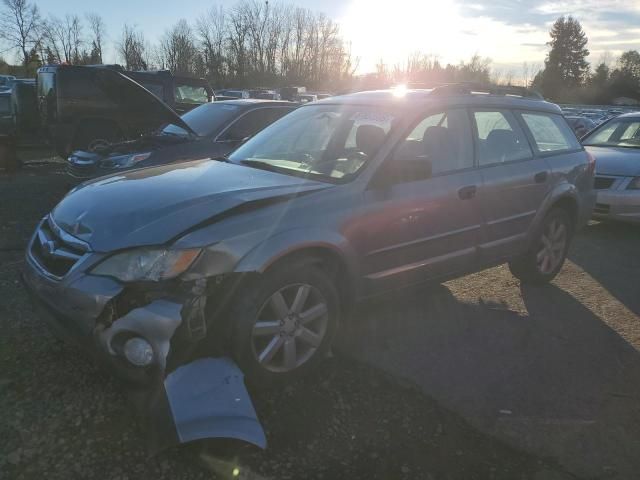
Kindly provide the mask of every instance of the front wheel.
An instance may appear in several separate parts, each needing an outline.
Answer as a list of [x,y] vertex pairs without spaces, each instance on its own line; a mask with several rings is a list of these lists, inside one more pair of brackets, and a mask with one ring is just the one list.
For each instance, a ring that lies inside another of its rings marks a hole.
[[560,271],[566,258],[573,230],[570,217],[564,209],[556,208],[549,212],[545,218],[530,249],[525,254],[509,263],[510,269],[513,275],[524,283],[541,284],[550,282]]
[[236,295],[228,320],[233,322],[233,337],[232,341],[233,355],[250,383],[259,386],[267,386],[292,380],[315,366],[326,354],[330,348],[340,315],[339,296],[329,276],[315,264],[308,262],[299,262],[292,265],[283,265],[265,273],[262,277],[247,285]]

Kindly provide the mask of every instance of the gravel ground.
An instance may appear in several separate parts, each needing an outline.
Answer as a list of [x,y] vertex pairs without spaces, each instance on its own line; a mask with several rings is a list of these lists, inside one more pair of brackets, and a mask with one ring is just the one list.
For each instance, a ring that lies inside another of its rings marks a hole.
[[0,393],[0,478],[22,479],[33,478],[81,478],[130,479],[231,478],[235,468],[242,479],[317,479],[544,479],[577,478],[564,472],[554,461],[526,454],[474,429],[470,424],[411,385],[339,353],[327,360],[322,371],[282,390],[262,393],[253,397],[270,444],[266,451],[243,450],[238,455],[221,455],[221,445],[206,444],[169,451],[150,458],[145,449],[122,385],[90,364],[77,350],[54,339],[36,316],[18,280],[24,245],[38,220],[64,195],[66,183],[59,164],[30,164],[14,177],[0,177]]

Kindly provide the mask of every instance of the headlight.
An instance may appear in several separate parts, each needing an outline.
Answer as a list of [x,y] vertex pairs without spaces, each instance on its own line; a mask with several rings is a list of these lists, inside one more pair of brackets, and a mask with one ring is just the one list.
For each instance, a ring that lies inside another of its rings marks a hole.
[[126,162],[126,166],[132,166],[142,161],[147,159],[151,154],[153,152],[145,152],[147,153],[142,153],[131,155]]
[[93,275],[110,276],[124,282],[141,281],[158,281],[174,278],[184,272],[193,262],[200,253],[200,249],[179,250],[157,249],[137,249],[113,255],[97,265],[91,272]]
[[628,183],[627,189],[632,190],[640,190],[640,177],[637,177],[633,178],[629,184]]

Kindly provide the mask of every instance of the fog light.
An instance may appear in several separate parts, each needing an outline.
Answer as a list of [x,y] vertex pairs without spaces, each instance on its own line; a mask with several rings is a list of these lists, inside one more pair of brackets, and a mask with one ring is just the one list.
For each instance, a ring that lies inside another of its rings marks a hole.
[[148,365],[152,362],[154,353],[151,344],[144,339],[139,337],[133,337],[125,342],[123,351],[126,358],[130,363],[136,366],[143,367]]

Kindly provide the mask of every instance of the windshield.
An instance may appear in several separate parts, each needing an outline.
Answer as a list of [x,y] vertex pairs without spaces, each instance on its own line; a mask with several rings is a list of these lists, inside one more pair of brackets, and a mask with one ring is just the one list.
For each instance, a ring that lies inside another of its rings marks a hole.
[[594,131],[583,140],[583,145],[594,146],[608,146],[629,147],[636,148],[640,147],[640,118],[635,117],[633,118],[620,118],[612,120]]
[[293,175],[309,175],[336,181],[347,181],[355,176],[375,154],[383,143],[392,127],[395,119],[393,114],[377,108],[336,105],[304,107],[286,116],[258,134],[233,153],[229,158],[232,162],[267,168]]
[[[195,131],[198,136],[210,136],[217,132],[221,127],[227,124],[239,114],[240,107],[236,105],[221,103],[206,103],[180,116],[190,128]],[[188,136],[188,132],[180,126],[170,124],[163,128],[162,134]]]

